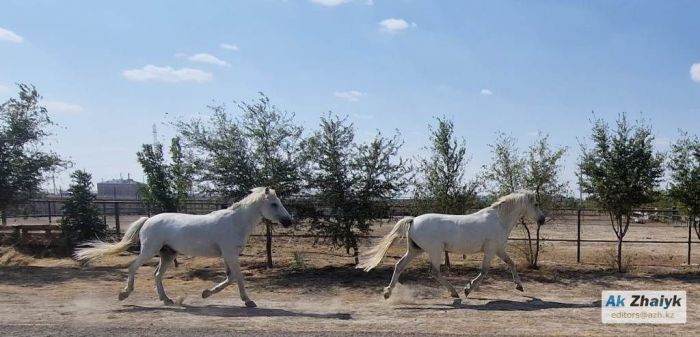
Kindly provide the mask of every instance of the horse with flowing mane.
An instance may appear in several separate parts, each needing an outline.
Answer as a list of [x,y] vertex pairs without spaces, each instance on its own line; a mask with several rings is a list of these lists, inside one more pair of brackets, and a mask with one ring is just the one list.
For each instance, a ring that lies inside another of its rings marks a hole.
[[260,187],[252,189],[249,195],[225,209],[219,210],[203,215],[196,215],[176,213],[162,213],[149,218],[143,217],[132,223],[120,242],[111,244],[100,241],[92,241],[87,244],[93,247],[76,250],[75,258],[81,261],[89,262],[108,255],[114,255],[125,251],[140,240],[141,252],[129,265],[129,272],[126,287],[119,293],[118,300],[125,300],[134,289],[134,275],[141,265],[156,255],[160,255],[160,260],[155,272],[155,283],[159,298],[166,304],[173,304],[172,300],[166,296],[162,282],[163,275],[178,253],[191,256],[223,257],[227,278],[221,283],[202,292],[202,297],[206,298],[224,289],[235,280],[238,285],[240,297],[247,307],[256,307],[255,302],[250,299],[246,293],[242,274],[240,270],[239,255],[254,227],[263,218],[280,223],[286,227],[294,221],[280,201],[274,190],[267,187]]
[[508,236],[520,218],[527,216],[542,224],[545,220],[544,213],[539,209],[535,193],[528,191],[510,194],[501,198],[488,207],[474,213],[465,215],[425,214],[415,217],[407,217],[397,222],[389,234],[382,238],[376,246],[361,255],[361,262],[357,267],[368,271],[379,265],[392,243],[401,236],[407,236],[407,252],[396,264],[390,284],[384,288],[384,297],[388,299],[402,272],[414,258],[423,252],[428,253],[431,264],[431,271],[436,278],[450,293],[458,301],[459,295],[455,289],[440,273],[440,265],[444,251],[462,254],[484,253],[480,273],[464,287],[465,296],[476,289],[486,276],[492,259],[497,255],[510,267],[517,290],[524,291],[513,261],[506,252]]

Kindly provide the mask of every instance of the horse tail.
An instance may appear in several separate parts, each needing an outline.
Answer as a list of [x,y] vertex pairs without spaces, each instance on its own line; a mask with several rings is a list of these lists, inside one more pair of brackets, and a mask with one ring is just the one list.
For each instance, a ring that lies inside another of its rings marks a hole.
[[363,269],[364,271],[368,271],[379,265],[389,248],[396,239],[402,236],[408,236],[408,231],[414,219],[413,217],[405,217],[397,222],[391,231],[385,236],[372,248],[366,252],[362,253],[360,257],[360,262],[356,268]]
[[148,218],[149,217],[141,217],[130,225],[121,241],[114,243],[109,243],[98,240],[87,242],[86,244],[92,247],[78,249],[74,255],[75,259],[86,262],[92,262],[104,256],[117,254],[125,251],[139,240],[139,233],[142,227]]

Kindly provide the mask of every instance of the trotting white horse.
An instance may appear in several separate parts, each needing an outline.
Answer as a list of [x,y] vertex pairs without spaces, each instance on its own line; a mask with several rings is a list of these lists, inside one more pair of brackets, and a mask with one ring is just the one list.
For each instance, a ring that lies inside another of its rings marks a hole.
[[248,196],[226,209],[215,211],[205,215],[194,215],[175,213],[162,213],[149,218],[143,217],[132,224],[120,242],[113,244],[97,241],[91,242],[92,248],[79,249],[75,255],[78,260],[91,261],[107,255],[113,255],[125,251],[140,239],[141,249],[140,254],[131,262],[126,286],[119,294],[119,300],[125,300],[134,289],[134,275],[141,265],[156,255],[160,254],[160,261],[155,271],[155,283],[159,298],[166,304],[173,304],[172,300],[166,296],[162,282],[163,275],[178,253],[191,256],[223,257],[227,278],[219,284],[202,292],[202,297],[206,298],[221,291],[234,281],[237,282],[241,299],[247,307],[255,307],[256,303],[247,296],[245,289],[243,275],[240,270],[239,255],[254,227],[263,218],[289,226],[293,220],[272,189],[265,187],[259,187],[252,190]]
[[415,217],[407,217],[397,222],[391,232],[381,239],[377,245],[367,252],[361,255],[361,262],[357,267],[368,271],[379,265],[392,243],[401,236],[406,236],[408,249],[404,256],[397,262],[389,286],[384,288],[384,298],[388,299],[402,272],[415,257],[424,251],[428,253],[434,276],[450,293],[453,298],[459,299],[459,295],[455,289],[440,273],[440,265],[444,251],[462,254],[484,253],[480,274],[464,286],[465,297],[472,291],[476,290],[489,271],[491,260],[496,256],[500,257],[510,268],[517,289],[523,291],[522,284],[513,261],[506,252],[508,236],[520,218],[526,216],[538,221],[541,225],[546,220],[538,206],[535,194],[531,192],[521,192],[504,196],[490,206],[475,213],[464,215],[425,214]]

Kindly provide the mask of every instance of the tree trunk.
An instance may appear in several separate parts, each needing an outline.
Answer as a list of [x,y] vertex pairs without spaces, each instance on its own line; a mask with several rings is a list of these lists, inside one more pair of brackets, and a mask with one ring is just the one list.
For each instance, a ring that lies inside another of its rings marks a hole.
[[521,219],[521,224],[525,229],[527,236],[527,250],[526,257],[528,264],[528,268],[534,268],[533,260],[534,256],[532,246],[532,242],[531,233],[527,225],[524,221],[525,220]]
[[1,221],[0,221],[3,226],[7,224],[7,222],[5,210],[0,210],[0,217]]
[[617,219],[619,232],[618,239],[617,256],[618,272],[622,273],[623,271],[622,258],[622,242],[624,235],[622,231],[622,218],[620,217]]
[[617,256],[618,268],[618,272],[622,273],[623,272],[622,259],[622,237],[619,237],[618,240],[618,247]]
[[538,262],[540,247],[540,233],[541,225],[537,224],[536,233],[536,241],[534,254],[532,267],[535,269],[539,268],[538,267]]
[[357,243],[355,241],[353,248],[353,255],[354,261],[356,265],[359,265],[359,255]]
[[273,268],[272,253],[272,230],[270,221],[266,220],[264,220],[266,228],[266,259],[267,257],[266,264],[267,268]]

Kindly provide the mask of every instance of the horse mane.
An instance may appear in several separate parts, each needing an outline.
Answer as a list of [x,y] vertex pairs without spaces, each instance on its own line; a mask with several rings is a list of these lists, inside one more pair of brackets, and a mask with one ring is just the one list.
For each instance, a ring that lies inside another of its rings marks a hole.
[[520,191],[503,196],[489,206],[500,211],[502,217],[509,218],[514,211],[522,209],[528,201],[529,198],[536,194],[532,191]]
[[[230,210],[234,210],[244,206],[248,206],[249,205],[254,204],[266,198],[266,192],[265,194],[266,187],[257,187],[250,190],[251,193],[242,199],[232,204],[228,209]],[[269,195],[276,196],[275,190],[269,188]]]

